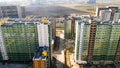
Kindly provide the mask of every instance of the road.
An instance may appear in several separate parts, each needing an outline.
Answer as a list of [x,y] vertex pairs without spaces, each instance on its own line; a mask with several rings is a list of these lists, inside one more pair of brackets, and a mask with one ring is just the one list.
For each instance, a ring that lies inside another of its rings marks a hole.
[[[73,40],[70,40],[66,42],[68,43],[65,45],[64,41],[65,43],[64,36],[64,30],[57,30],[56,33],[57,38],[57,42],[59,42],[58,44],[60,44],[56,47],[57,49],[58,50],[54,51],[54,54],[53,55],[56,60],[55,63],[56,68],[79,68],[79,64],[78,66],[74,61],[73,56],[74,53],[70,53],[68,49],[67,51],[66,48],[70,48],[71,45],[72,47],[71,43],[73,43]],[[59,38],[58,39],[58,37],[59,37]],[[58,40],[59,40],[60,41],[58,41]],[[68,47],[65,47],[66,46]],[[65,53],[66,53],[66,54],[65,55]],[[65,60],[65,58],[66,58],[66,59]]]
[[74,62],[74,44],[73,43],[74,41],[70,39],[68,39],[70,40],[66,39],[66,44],[65,42],[66,48],[66,63],[68,67],[69,68],[83,68],[81,67],[77,64]]
[[59,46],[58,50],[54,51],[54,55],[53,55],[56,60],[55,65],[56,63],[56,68],[65,68],[65,61],[64,48],[64,30],[57,30],[56,32],[56,36],[60,38],[59,40],[60,44],[59,42]]

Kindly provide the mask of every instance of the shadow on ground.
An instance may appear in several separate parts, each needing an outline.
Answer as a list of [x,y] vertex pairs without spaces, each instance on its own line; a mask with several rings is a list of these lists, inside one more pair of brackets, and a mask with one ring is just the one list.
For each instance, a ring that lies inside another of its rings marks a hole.
[[105,65],[83,65],[83,68],[116,68],[112,63],[111,65],[109,64]]
[[[57,36],[56,36],[54,48],[54,52],[57,54],[61,54],[61,51],[65,49],[65,45],[64,44],[65,40]],[[59,45],[62,43],[59,41],[63,41],[62,45]],[[62,47],[64,48],[61,48]]]
[[57,67],[62,68],[69,68],[67,65],[61,62],[54,57],[53,56],[52,67],[50,68],[59,68]]
[[32,63],[33,62],[10,62],[4,63],[0,62],[0,68],[33,68]]

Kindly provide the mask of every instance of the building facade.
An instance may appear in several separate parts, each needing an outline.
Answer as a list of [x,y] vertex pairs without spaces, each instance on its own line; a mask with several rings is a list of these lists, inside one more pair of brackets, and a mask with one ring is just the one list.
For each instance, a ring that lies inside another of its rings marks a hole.
[[76,22],[76,29],[75,44],[75,54],[74,58],[76,63],[81,64],[93,63],[94,64],[101,64],[99,63],[109,64],[114,63],[114,60],[115,62],[117,58],[117,62],[120,62],[120,58],[119,60],[120,54],[118,48],[120,46],[119,42],[120,38],[120,23],[114,23],[114,24],[107,22],[100,23],[98,22],[92,22],[91,24],[89,23],[85,23],[81,21],[80,20],[77,24]]
[[100,17],[99,18],[103,21],[110,21],[111,15],[111,11],[107,10],[101,10],[99,15]]
[[114,15],[113,21],[115,22],[119,22],[120,18],[120,11],[117,11]]
[[118,7],[112,6],[107,6],[109,7],[101,8],[97,8],[96,11],[96,16],[97,16],[103,21],[109,21],[118,22],[120,18],[119,13],[120,15],[120,11]]
[[6,17],[15,18],[24,18],[25,16],[25,7],[21,6],[0,6],[0,17],[2,18]]
[[72,17],[73,18],[69,18],[65,20],[65,26],[64,24],[65,32],[65,38],[68,39],[73,39],[75,35],[75,22],[78,20],[76,18]]
[[96,0],[89,0],[88,3],[89,4],[96,4]]
[[[32,60],[35,55],[36,51],[39,51],[40,48],[44,48],[42,50],[44,51],[45,46],[47,48],[47,52],[45,52],[49,54],[50,57],[51,53],[51,50],[50,52],[51,47],[52,35],[51,31],[52,28],[50,23],[46,24],[45,24],[40,21],[40,19],[35,20],[35,19],[30,20],[20,19],[10,19],[7,21],[2,21],[5,23],[1,24],[0,29],[1,27],[0,35],[2,43],[0,43],[1,46],[0,51],[2,59],[0,57],[1,61],[7,60],[10,61],[32,61]],[[40,52],[41,54],[41,49]]]
[[37,25],[38,35],[39,47],[36,51],[33,59],[34,67],[35,68],[50,68],[51,64],[51,58],[52,60],[51,54],[52,50],[51,46],[52,48],[52,42],[51,44],[52,40],[52,28],[50,27],[52,27],[49,21],[46,23],[38,23]]
[[72,38],[71,31],[72,27],[71,29],[72,20],[69,18],[70,19],[66,19],[65,24],[65,28],[64,26],[65,30],[65,38],[68,39]]

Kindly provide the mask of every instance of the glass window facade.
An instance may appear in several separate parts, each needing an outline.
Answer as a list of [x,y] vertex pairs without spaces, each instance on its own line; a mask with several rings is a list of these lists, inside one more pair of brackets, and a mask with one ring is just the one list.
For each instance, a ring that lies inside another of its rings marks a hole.
[[1,26],[3,34],[3,38],[4,38],[5,45],[7,49],[8,56],[10,61],[29,61],[33,58],[35,50],[37,49],[38,45],[38,41],[37,24],[31,23],[26,24],[24,23],[15,23],[11,25],[3,25]]
[[[116,53],[116,50],[117,48],[120,35],[120,24],[107,24],[109,23],[105,24],[101,24],[97,23],[96,32],[93,34],[95,34],[94,45],[93,53],[92,57],[93,55],[92,61],[102,61],[100,60],[109,61],[114,61]],[[83,39],[83,43],[82,47],[80,47],[80,33],[81,31],[80,24],[77,24],[76,27],[76,33],[77,31],[76,36],[77,34],[76,38],[78,38],[74,41],[76,41],[75,44],[75,49],[76,49],[75,53],[76,51],[75,56],[76,60],[87,61],[88,61],[87,58],[88,54],[88,50],[90,38],[91,35],[90,34],[91,28],[90,30],[91,26],[90,24],[84,24],[84,32]],[[80,53],[79,48],[83,48],[82,49],[82,53],[81,54],[83,55],[79,55]],[[82,57],[81,58],[81,59],[78,58]]]

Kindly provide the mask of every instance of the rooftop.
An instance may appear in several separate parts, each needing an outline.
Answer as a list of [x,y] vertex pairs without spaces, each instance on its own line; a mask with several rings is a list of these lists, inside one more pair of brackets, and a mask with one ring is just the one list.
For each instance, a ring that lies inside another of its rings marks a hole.
[[1,18],[0,23],[0,25],[11,25],[17,23],[31,24],[41,23],[48,24],[51,22],[47,19],[39,18]]
[[49,47],[45,46],[43,47],[39,47],[34,54],[34,58],[32,59],[40,59],[38,58],[42,59],[46,59],[47,57],[48,56],[44,56],[41,54],[45,51],[48,52],[49,51]]

